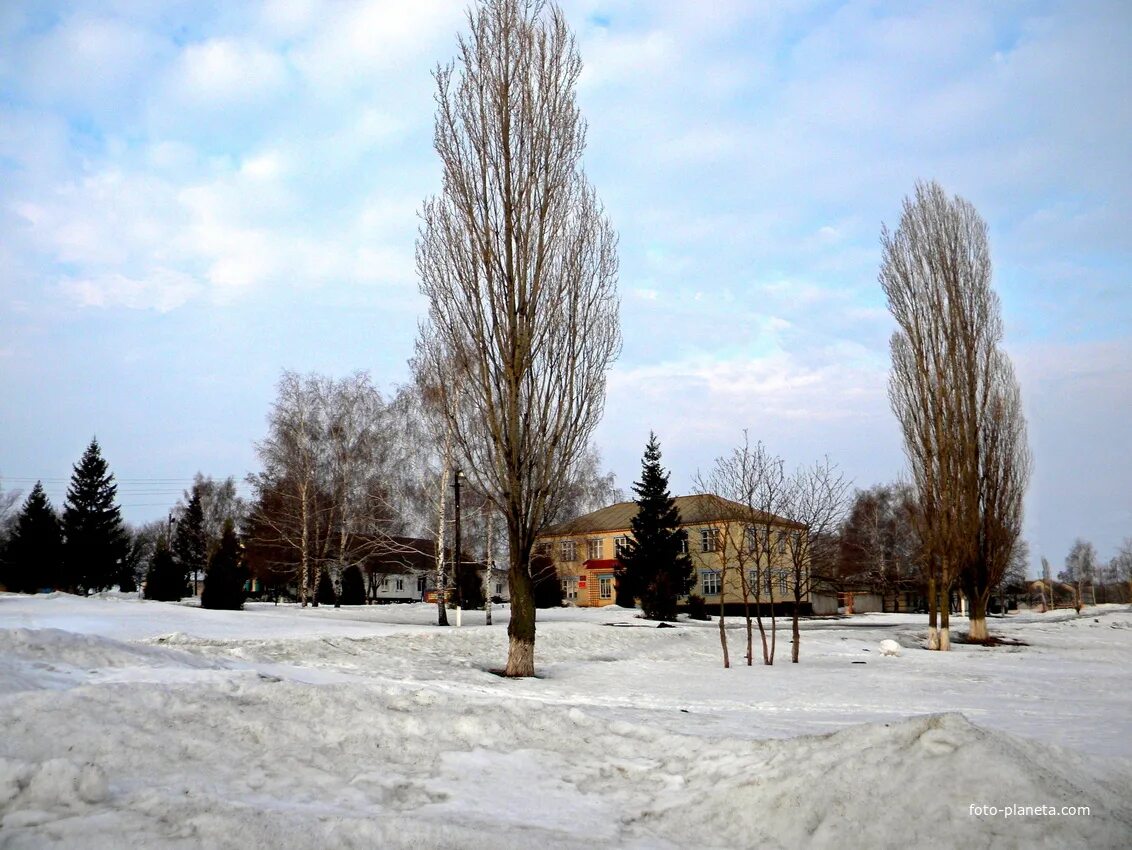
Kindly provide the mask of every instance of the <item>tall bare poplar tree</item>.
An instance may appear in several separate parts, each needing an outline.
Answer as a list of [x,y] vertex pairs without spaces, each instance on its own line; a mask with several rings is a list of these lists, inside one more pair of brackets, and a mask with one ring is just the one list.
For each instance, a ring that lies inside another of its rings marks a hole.
[[991,287],[991,265],[985,223],[967,200],[948,197],[938,183],[917,184],[914,198],[905,200],[900,225],[895,234],[883,229],[880,280],[899,328],[891,339],[892,363],[889,391],[892,407],[901,424],[920,509],[917,513],[929,586],[930,648],[949,649],[949,599],[954,586],[961,580],[972,602],[972,638],[985,638],[985,602],[1008,565],[1020,528],[1022,504],[1030,463],[1017,384],[1008,358],[999,348],[1002,336],[999,300]]
[[535,535],[555,507],[559,484],[576,464],[604,408],[606,370],[620,350],[615,235],[580,167],[586,131],[574,98],[582,63],[561,11],[538,0],[485,0],[468,14],[469,33],[459,39],[456,63],[437,69],[435,146],[443,165],[444,193],[425,202],[416,258],[421,290],[429,302],[429,315],[418,344],[417,359],[453,365],[458,379],[441,387],[454,441],[469,480],[497,507],[507,524],[512,612],[509,630],[508,677],[534,674],[535,613],[529,558]]

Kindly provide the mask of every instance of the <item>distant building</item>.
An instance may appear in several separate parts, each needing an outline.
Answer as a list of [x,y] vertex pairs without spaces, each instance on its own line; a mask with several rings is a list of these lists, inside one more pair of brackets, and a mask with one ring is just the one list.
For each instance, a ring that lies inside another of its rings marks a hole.
[[[435,601],[436,581],[436,547],[433,539],[395,536],[359,542],[353,539],[350,549],[355,552],[364,547],[371,553],[360,559],[359,566],[363,573],[367,603],[379,603]],[[268,594],[276,587],[286,596],[297,598],[298,590],[296,580],[297,566],[293,562],[295,555],[293,550],[276,547],[273,551],[260,546],[249,559],[254,587],[263,588]],[[509,588],[506,571],[493,566],[488,582],[489,595],[495,600],[509,601]],[[451,552],[447,549],[444,554],[446,565],[451,563]],[[473,566],[482,573],[486,565],[474,561]],[[268,555],[276,555],[275,560],[268,561]],[[452,578],[449,574],[448,587],[452,587]]]
[[[675,501],[681,517],[681,527],[688,532],[687,552],[691,557],[697,582],[691,592],[700,595],[710,605],[742,603],[742,573],[755,570],[750,547],[759,544],[760,535],[769,535],[770,557],[762,559],[758,568],[765,584],[770,577],[771,590],[762,592],[762,602],[777,605],[794,599],[793,572],[790,555],[805,527],[789,519],[757,511],[719,497],[707,494],[677,497]],[[631,522],[638,510],[635,502],[622,502],[548,528],[536,539],[535,552],[550,558],[562,583],[565,601],[580,606],[602,606],[615,603],[617,556],[631,536]],[[749,584],[756,578],[748,574]]]

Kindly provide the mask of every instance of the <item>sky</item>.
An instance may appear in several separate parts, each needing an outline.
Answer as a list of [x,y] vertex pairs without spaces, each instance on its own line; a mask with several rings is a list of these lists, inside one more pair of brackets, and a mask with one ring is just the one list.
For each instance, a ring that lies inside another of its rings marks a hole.
[[[570,0],[562,4],[585,64],[577,96],[589,129],[584,166],[619,234],[623,351],[609,375],[605,416],[594,441],[626,490],[637,477],[649,429],[656,431],[677,494],[748,434],[794,466],[828,456],[862,489],[906,474],[901,439],[886,396],[891,321],[877,279],[882,224],[894,229],[917,180],[935,180],[972,203],[987,221],[1008,351],[1020,379],[1034,461],[1024,529],[1033,557],[1061,565],[1075,537],[1091,540],[1105,561],[1132,532],[1132,204],[1132,7],[1122,2],[943,3]],[[344,2],[17,2],[0,5],[0,487],[27,490],[39,478],[59,508],[72,467],[95,434],[118,481],[123,513],[134,522],[163,517],[195,473],[240,479],[257,468],[254,450],[282,369],[340,375],[365,369],[386,392],[403,382],[425,303],[416,286],[413,255],[421,204],[442,187],[432,142],[434,67],[452,59],[466,6],[444,0]]]

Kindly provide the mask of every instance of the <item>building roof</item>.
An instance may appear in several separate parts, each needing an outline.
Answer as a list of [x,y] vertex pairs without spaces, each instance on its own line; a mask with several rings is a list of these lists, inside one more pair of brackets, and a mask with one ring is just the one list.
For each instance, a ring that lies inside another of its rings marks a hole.
[[[675,497],[676,506],[679,511],[682,525],[692,525],[729,520],[744,520],[749,522],[768,523],[790,528],[804,528],[803,524],[772,514],[752,510],[741,504],[709,494]],[[559,536],[580,534],[603,533],[622,530],[628,531],[638,509],[636,502],[630,501],[614,504],[574,519],[548,527],[539,536]]]

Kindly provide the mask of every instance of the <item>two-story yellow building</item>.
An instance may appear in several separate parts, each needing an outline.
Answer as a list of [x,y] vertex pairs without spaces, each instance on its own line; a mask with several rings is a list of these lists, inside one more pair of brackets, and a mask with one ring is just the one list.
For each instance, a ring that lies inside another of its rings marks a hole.
[[[769,605],[794,601],[795,578],[801,576],[802,602],[808,602],[808,564],[794,556],[803,552],[804,525],[708,494],[676,497],[682,528],[687,531],[687,553],[691,556],[696,582],[692,590],[710,605],[742,603],[745,590],[748,600]],[[565,601],[580,606],[601,606],[613,604],[616,597],[615,572],[618,554],[631,536],[631,522],[638,510],[635,502],[621,502],[546,529],[536,541],[536,551],[551,558],[562,584]]]

